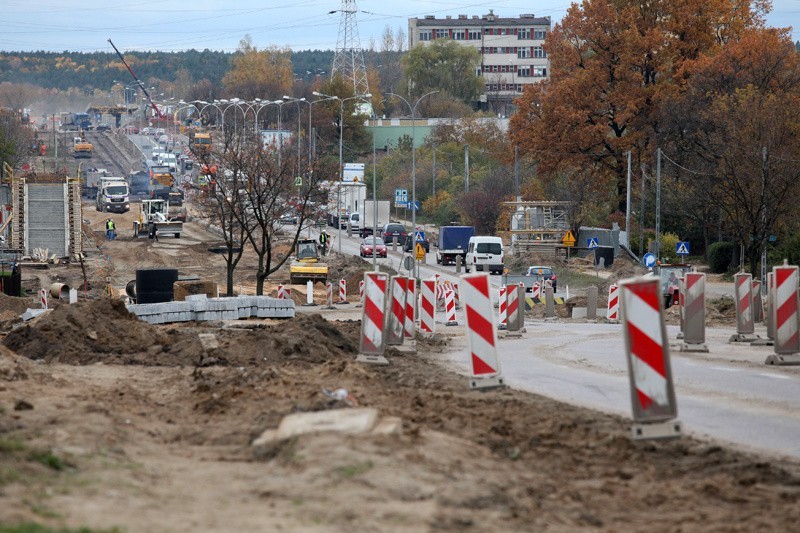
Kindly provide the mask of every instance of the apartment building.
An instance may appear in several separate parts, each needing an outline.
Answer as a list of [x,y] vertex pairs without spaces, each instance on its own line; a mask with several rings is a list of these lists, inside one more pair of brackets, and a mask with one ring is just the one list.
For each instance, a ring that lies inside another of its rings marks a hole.
[[493,111],[506,115],[510,114],[513,99],[519,96],[527,85],[541,81],[548,76],[548,60],[542,45],[552,25],[550,17],[536,17],[532,14],[523,14],[515,18],[499,17],[490,10],[488,14],[476,16],[459,15],[455,18],[448,16],[442,19],[431,16],[409,19],[409,49],[419,44],[427,45],[437,39],[451,39],[465,46],[473,46],[480,52],[481,62],[477,74],[484,78],[484,93],[481,98]]

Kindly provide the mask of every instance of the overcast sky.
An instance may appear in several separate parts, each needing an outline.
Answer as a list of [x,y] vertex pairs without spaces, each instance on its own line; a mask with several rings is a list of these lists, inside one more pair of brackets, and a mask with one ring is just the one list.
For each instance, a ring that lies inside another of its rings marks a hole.
[[[234,51],[243,35],[249,34],[258,48],[271,45],[288,46],[295,50],[315,49],[334,50],[336,46],[342,2],[334,0],[71,0],[0,0],[0,50],[11,51],[112,51],[106,40],[110,37],[121,50],[166,50],[205,49]],[[570,3],[562,0],[467,2],[440,0],[406,0],[399,2],[380,0],[359,0],[358,27],[362,48],[369,48],[371,38],[380,49],[381,36],[387,24],[395,33],[399,27],[406,33],[408,18],[433,15],[440,19],[447,15],[482,15],[492,8],[497,16],[512,17],[525,13],[551,17],[554,24],[560,20]],[[800,26],[800,0],[773,0],[773,11],[767,19],[769,26]],[[793,30],[792,39],[800,41],[800,31]]]

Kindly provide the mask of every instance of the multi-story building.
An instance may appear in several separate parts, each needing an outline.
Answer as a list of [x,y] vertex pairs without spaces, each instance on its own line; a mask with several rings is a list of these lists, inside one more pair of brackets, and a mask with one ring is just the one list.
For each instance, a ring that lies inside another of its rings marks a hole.
[[473,46],[480,52],[481,62],[477,74],[484,78],[484,92],[480,101],[488,103],[495,112],[508,115],[511,110],[512,100],[521,94],[525,86],[545,79],[548,74],[548,60],[542,45],[552,25],[550,17],[536,17],[532,14],[523,14],[516,18],[499,17],[490,10],[488,14],[481,16],[458,15],[457,19],[450,16],[440,19],[430,16],[409,19],[409,49],[419,44],[428,45],[436,39],[449,39],[466,46]]

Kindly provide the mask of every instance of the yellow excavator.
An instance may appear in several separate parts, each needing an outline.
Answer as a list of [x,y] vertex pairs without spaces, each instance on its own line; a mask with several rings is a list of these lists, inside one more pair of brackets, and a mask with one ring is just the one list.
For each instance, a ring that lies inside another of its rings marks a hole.
[[75,159],[82,158],[92,158],[93,146],[92,144],[86,141],[83,132],[80,137],[74,137],[74,147],[73,156]]
[[318,247],[316,241],[312,239],[302,239],[297,242],[295,249],[295,258],[290,267],[290,284],[302,284],[308,281],[316,282],[320,281],[324,283],[328,277],[328,265],[320,261]]

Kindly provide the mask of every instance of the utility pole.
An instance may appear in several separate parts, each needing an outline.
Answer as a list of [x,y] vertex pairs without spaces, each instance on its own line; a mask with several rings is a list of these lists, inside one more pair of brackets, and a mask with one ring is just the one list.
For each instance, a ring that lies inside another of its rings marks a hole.
[[518,145],[514,145],[514,165],[515,187],[515,197],[517,202],[521,201],[520,200],[519,187],[519,179],[518,158]]
[[768,156],[768,151],[767,147],[762,147],[762,159],[763,163],[762,172],[762,229],[762,238],[761,269],[762,289],[767,288],[767,252],[766,248],[767,238],[767,210],[766,187],[766,178],[768,170],[767,164]]
[[657,259],[661,259],[661,242],[660,227],[661,197],[661,149],[657,148],[657,160],[656,183],[656,229],[655,227],[656,235],[656,255]]
[[645,164],[642,162],[641,169],[641,184],[640,205],[639,228],[639,256],[643,258],[644,250],[644,217],[645,195],[645,185],[646,181]]
[[469,145],[465,145],[465,193],[469,193]]
[[628,242],[628,246],[630,246],[630,238],[631,234],[630,227],[630,219],[631,197],[631,153],[630,149],[627,153],[627,176],[626,199],[626,220],[625,229],[627,237]]
[[434,143],[433,150],[433,165],[432,186],[432,196],[436,196],[436,146]]

